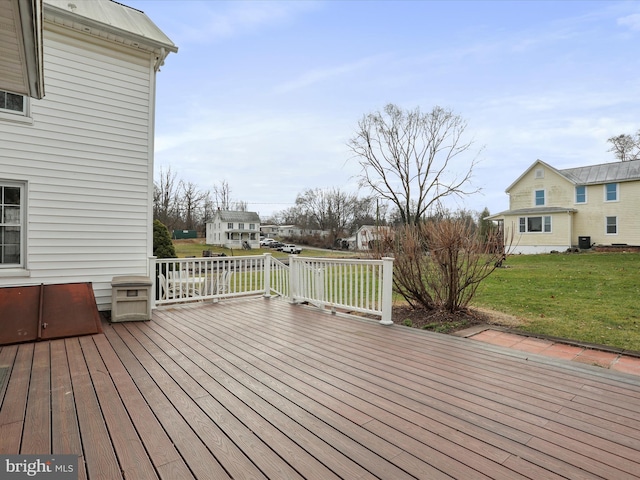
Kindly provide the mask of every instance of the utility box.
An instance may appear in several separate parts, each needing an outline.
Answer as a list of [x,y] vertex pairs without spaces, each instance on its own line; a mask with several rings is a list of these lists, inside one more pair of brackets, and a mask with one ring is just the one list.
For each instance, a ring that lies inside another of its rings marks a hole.
[[112,301],[111,322],[134,321],[146,321],[151,319],[151,292],[152,282],[149,277],[139,276],[121,276],[112,278]]
[[591,237],[589,236],[579,236],[579,248],[582,249],[590,249],[591,247]]

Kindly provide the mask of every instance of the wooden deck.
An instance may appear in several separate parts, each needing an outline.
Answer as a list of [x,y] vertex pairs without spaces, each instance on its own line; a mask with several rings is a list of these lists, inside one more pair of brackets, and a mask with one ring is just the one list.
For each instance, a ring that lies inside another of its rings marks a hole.
[[10,366],[9,380],[0,391],[0,454],[79,454],[80,478],[101,479],[227,479],[434,479],[623,479],[640,478],[640,378],[496,347],[479,342],[321,312],[309,308],[261,298],[155,311],[153,321],[104,325],[105,334],[0,348],[0,366]]

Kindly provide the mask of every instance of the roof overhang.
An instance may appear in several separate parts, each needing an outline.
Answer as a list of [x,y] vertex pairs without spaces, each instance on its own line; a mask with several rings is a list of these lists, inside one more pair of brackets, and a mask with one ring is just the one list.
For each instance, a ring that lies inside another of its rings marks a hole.
[[508,210],[482,218],[485,220],[498,220],[508,216],[535,215],[545,215],[561,213],[566,213],[570,214],[575,213],[579,210],[574,208],[562,207],[531,207],[533,208],[528,208],[513,210]]
[[42,0],[0,0],[0,90],[40,99],[44,96],[43,48],[42,41],[42,15],[43,9]]
[[156,72],[163,64],[165,59],[171,52],[176,53],[179,49],[143,12],[110,0],[95,0],[89,1],[45,0],[44,7],[44,19],[48,22],[60,25],[119,44],[140,50],[154,53],[156,57],[155,66]]

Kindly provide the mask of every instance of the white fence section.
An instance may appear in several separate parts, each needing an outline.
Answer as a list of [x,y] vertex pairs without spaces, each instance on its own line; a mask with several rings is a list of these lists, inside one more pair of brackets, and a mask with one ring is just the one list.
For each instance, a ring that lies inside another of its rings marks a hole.
[[393,258],[384,258],[380,260],[372,260],[326,259],[290,256],[290,297],[293,302],[308,302],[321,307],[341,308],[368,314],[378,315],[382,317],[381,324],[391,324]]
[[272,257],[269,252],[258,256],[185,258],[177,259],[150,259],[150,271],[155,280],[155,305],[164,305],[251,295],[278,295],[296,302],[307,302],[323,307],[341,308],[346,310],[382,316],[382,324],[391,324],[393,259],[387,258],[380,260],[325,259],[301,257],[291,254],[288,265]]

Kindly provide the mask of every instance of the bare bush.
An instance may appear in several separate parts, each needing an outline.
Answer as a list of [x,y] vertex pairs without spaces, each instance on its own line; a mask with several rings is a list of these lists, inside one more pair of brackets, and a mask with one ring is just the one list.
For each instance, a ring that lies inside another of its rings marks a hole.
[[404,298],[413,308],[439,309],[454,313],[467,308],[481,282],[486,278],[499,266],[506,256],[501,230],[495,228],[481,235],[472,223],[463,219],[447,218],[441,220],[400,227],[390,234],[379,243],[377,255],[394,255],[394,290]]

